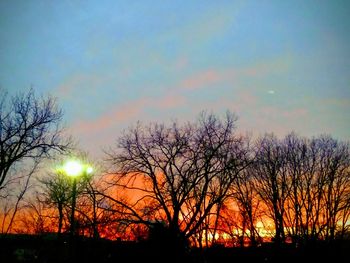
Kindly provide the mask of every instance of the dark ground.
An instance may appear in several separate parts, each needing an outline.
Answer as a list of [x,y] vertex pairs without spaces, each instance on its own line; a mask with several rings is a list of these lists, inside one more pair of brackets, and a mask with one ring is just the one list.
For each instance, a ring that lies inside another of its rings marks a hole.
[[177,262],[200,263],[229,262],[327,262],[349,262],[350,256],[350,241],[319,242],[296,248],[291,245],[285,245],[277,248],[274,244],[267,244],[260,247],[252,248],[227,248],[219,246],[200,251],[196,249],[189,250],[182,253],[163,244],[148,242],[122,242],[105,240],[77,239],[73,245],[73,253],[70,248],[69,238],[58,240],[56,236],[45,235],[41,236],[19,235],[9,235],[5,236],[0,236],[0,263],[23,262],[63,263],[66,262],[93,262],[112,263],[126,262],[130,263],[135,262]]

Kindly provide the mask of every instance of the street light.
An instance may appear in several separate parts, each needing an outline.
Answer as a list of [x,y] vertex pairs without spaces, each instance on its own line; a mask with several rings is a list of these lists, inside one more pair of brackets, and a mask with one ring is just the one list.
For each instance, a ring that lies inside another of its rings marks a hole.
[[65,174],[73,179],[72,188],[72,202],[71,219],[70,232],[71,238],[73,238],[75,230],[75,216],[74,218],[76,202],[77,182],[77,178],[84,175],[88,175],[92,173],[93,172],[93,168],[87,164],[83,164],[80,162],[76,160],[69,160],[63,165],[62,170]]
[[77,181],[79,177],[83,176],[87,176],[93,173],[93,169],[90,165],[81,163],[80,161],[76,160],[72,159],[74,160],[68,160],[56,171],[72,178],[72,205],[71,214],[70,237],[70,262],[75,262],[75,242],[74,238],[75,228],[75,216],[74,218],[75,212],[76,201],[77,189]]

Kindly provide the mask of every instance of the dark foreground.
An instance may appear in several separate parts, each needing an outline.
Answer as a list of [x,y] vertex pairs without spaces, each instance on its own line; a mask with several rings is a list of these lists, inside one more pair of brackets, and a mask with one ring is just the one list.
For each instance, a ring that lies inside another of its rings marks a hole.
[[71,247],[69,239],[63,239],[59,240],[52,236],[7,235],[9,236],[0,236],[0,262],[42,262],[53,263],[76,262],[100,262],[104,263],[135,262],[175,262],[202,263],[227,262],[328,262],[348,262],[350,255],[350,241],[319,242],[296,248],[290,245],[286,245],[278,247],[272,244],[262,246],[254,248],[227,248],[219,246],[202,250],[194,249],[181,252],[163,244],[156,244],[149,242],[138,242],[140,243],[102,240],[80,239],[75,241]]

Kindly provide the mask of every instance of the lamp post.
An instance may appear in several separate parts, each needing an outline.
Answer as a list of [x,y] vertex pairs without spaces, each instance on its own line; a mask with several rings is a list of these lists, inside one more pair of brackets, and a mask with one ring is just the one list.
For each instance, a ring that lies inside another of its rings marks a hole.
[[75,230],[75,209],[76,205],[77,185],[77,178],[83,175],[87,175],[92,173],[93,171],[92,167],[88,165],[81,164],[80,162],[75,160],[71,160],[66,162],[63,167],[63,170],[65,174],[73,179],[72,186],[72,202],[71,217],[70,234],[71,238],[73,238]]
[[72,178],[72,207],[71,211],[70,240],[70,262],[75,262],[75,241],[74,237],[75,233],[75,209],[76,205],[77,187],[77,183],[78,177],[91,174],[93,171],[92,167],[86,164],[82,164],[82,163],[76,160],[68,160],[60,169],[64,174]]

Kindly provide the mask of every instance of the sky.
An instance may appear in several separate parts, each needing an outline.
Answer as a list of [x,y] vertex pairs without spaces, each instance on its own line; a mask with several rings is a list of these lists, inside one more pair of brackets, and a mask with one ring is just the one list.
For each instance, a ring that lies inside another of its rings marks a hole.
[[64,112],[64,124],[69,132],[78,140],[82,149],[95,156],[102,156],[102,150],[114,144],[122,131],[139,120],[143,122],[193,121],[203,109],[222,116],[228,109],[239,116],[237,127],[239,132],[252,132],[256,137],[266,132],[273,132],[280,137],[292,131],[304,136],[315,136],[326,133],[342,140],[350,140],[350,1],[329,0],[241,1],[180,1],[153,0],[145,1],[80,1],[0,0],[0,86],[13,94],[27,90],[32,86],[37,94],[51,95],[58,98],[58,103]]

